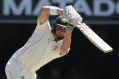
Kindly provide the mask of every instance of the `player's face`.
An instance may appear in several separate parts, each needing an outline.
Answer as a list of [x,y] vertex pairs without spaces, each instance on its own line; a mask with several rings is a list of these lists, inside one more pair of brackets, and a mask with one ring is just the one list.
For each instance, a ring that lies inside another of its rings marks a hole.
[[56,38],[60,40],[64,38],[64,35],[66,31],[66,28],[62,26],[58,25],[56,29],[56,30],[55,34]]

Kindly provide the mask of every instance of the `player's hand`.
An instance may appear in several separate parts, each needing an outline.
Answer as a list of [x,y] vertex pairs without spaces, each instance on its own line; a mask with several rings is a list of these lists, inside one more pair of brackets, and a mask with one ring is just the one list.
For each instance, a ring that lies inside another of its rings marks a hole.
[[71,32],[73,31],[73,29],[75,26],[69,23],[66,25],[67,30]]
[[81,23],[82,23],[82,18],[77,12],[71,5],[67,6],[66,6],[63,12],[63,14],[62,14],[65,19],[71,24],[75,26]]

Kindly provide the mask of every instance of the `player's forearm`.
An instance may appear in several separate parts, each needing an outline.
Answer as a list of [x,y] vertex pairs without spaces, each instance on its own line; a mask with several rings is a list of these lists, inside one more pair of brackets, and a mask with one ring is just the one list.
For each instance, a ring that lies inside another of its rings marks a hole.
[[61,15],[63,13],[63,9],[59,8],[60,7],[50,6],[44,6],[41,8],[47,11],[47,14],[52,15]]
[[39,14],[39,19],[41,24],[45,23],[49,18],[49,15],[61,15],[63,13],[63,9],[53,6],[43,6],[41,9],[40,13]]
[[66,31],[63,41],[63,43],[61,47],[61,52],[60,50],[61,55],[64,55],[68,53],[68,49],[69,49],[71,44],[71,40],[72,32],[68,31]]

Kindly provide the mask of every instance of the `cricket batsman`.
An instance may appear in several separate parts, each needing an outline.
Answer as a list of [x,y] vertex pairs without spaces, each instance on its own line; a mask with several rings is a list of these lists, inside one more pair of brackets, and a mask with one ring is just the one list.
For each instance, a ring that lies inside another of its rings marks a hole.
[[[65,55],[69,52],[70,48],[71,42],[72,31],[76,24],[82,22],[82,17],[78,14],[77,14],[76,18],[71,17],[68,13],[67,15],[67,10],[63,9],[53,6],[44,6],[42,7],[37,20],[37,25],[32,35],[28,40],[25,45],[15,52],[9,60],[6,65],[5,71],[6,73],[7,79],[36,79],[36,71],[40,69],[43,66],[54,59],[61,57]],[[58,15],[58,18],[52,23],[49,22],[49,15]]]

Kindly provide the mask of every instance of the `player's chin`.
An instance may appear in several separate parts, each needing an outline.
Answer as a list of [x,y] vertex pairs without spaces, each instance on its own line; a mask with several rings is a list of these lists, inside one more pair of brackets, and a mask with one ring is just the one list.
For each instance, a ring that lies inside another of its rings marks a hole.
[[58,37],[57,39],[61,40],[65,37],[61,36],[63,37]]
[[59,41],[64,39],[63,35],[62,37],[57,37],[56,36],[55,41]]

